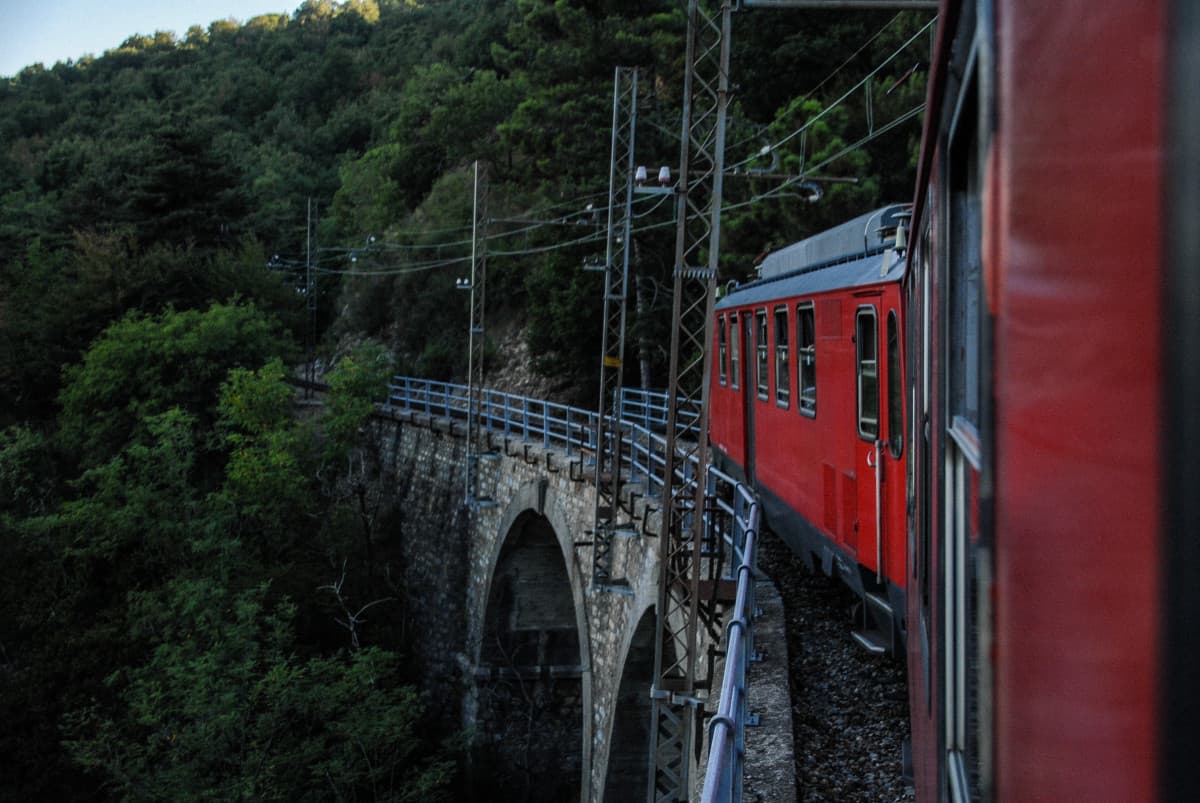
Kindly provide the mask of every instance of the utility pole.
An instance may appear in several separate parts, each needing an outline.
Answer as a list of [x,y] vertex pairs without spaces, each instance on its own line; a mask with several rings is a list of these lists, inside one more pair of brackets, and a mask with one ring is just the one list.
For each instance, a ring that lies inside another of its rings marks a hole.
[[[699,693],[711,686],[711,678],[698,677],[697,643],[701,612],[699,596],[707,463],[709,346],[717,273],[728,95],[731,0],[689,0],[686,60],[679,178],[676,187],[677,218],[664,485],[664,526],[660,545],[654,681],[652,689],[651,772],[646,800],[654,803],[689,799],[691,756],[701,713]],[[696,417],[678,415],[681,407]]]
[[457,287],[470,290],[467,421],[467,442],[465,496],[468,507],[485,502],[479,496],[478,470],[479,466],[480,415],[483,407],[483,392],[485,331],[484,324],[487,248],[487,216],[488,188],[486,171],[477,160],[474,165],[471,275],[469,281],[458,280]]
[[316,380],[315,363],[316,315],[316,302],[312,260],[314,227],[314,207],[313,200],[310,196],[307,200],[306,231],[306,267],[305,298],[308,321],[306,340],[307,354],[305,372],[305,378],[308,384],[305,389],[305,398],[311,397],[312,392],[312,385]]
[[638,532],[632,522],[620,522],[622,432],[618,409],[623,382],[626,317],[630,257],[634,155],[638,90],[637,68],[615,67],[614,79],[612,135],[603,311],[602,347],[596,449],[592,588],[597,590],[626,594],[632,594],[627,578],[613,576],[613,538],[618,535],[633,536]]
[[689,800],[692,751],[702,713],[700,696],[709,690],[712,678],[699,676],[698,636],[702,617],[718,617],[714,606],[700,606],[701,573],[713,574],[716,561],[704,561],[704,524],[708,462],[708,396],[713,310],[717,284],[731,40],[731,12],[736,8],[928,8],[936,4],[925,0],[689,0],[679,178],[675,188],[677,211],[664,486],[664,529],[659,544],[660,579],[658,593],[650,752],[651,771],[647,789],[647,803],[666,803]]

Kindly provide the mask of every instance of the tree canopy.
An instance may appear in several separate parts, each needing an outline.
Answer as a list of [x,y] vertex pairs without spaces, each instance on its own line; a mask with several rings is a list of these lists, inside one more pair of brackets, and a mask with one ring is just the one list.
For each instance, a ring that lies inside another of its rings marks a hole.
[[[677,161],[685,20],[682,2],[406,0],[318,1],[302,3],[294,13],[192,27],[185,36],[139,35],[97,58],[27,69],[0,84],[0,284],[10,298],[0,335],[32,344],[0,368],[9,420],[35,414],[56,396],[54,366],[73,361],[104,325],[133,308],[148,314],[229,299],[235,291],[281,314],[290,311],[289,326],[304,332],[307,299],[319,331],[364,332],[387,342],[401,368],[451,378],[464,373],[466,300],[452,290],[470,250],[470,184],[461,180],[476,159],[489,165],[491,309],[514,312],[529,323],[528,337],[545,370],[592,384],[598,345],[599,278],[578,268],[603,251],[603,241],[556,222],[606,202],[613,71],[620,64],[642,71],[638,158],[654,166]],[[887,125],[921,104],[929,35],[918,35],[927,20],[914,12],[756,11],[734,15],[733,81],[727,160],[742,171],[726,180],[722,265],[729,279],[749,276],[753,257],[884,202],[908,199],[918,124]],[[638,269],[648,282],[668,281],[673,241],[668,208],[639,208]],[[796,174],[814,171],[833,178],[821,204],[806,204],[754,170]],[[316,270],[312,294],[270,295],[259,276],[267,263],[294,287],[305,287],[304,265]],[[668,304],[662,295],[636,316],[642,329],[658,327]],[[306,200],[319,209],[315,237],[307,237]],[[237,260],[241,270],[233,275],[209,267]],[[98,268],[105,279],[103,294],[88,289]],[[50,295],[54,310],[39,309],[37,298]],[[778,145],[770,158],[757,156],[764,145]]]
[[[134,34],[102,56],[28,68],[0,80],[0,708],[4,799],[438,799],[453,787],[455,751],[428,722],[407,670],[404,629],[380,615],[367,630],[338,624],[349,596],[384,607],[402,596],[380,554],[366,487],[369,465],[361,431],[392,370],[450,380],[466,375],[467,298],[455,285],[470,269],[475,161],[486,167],[489,312],[520,323],[537,366],[588,405],[594,401],[601,331],[601,277],[581,266],[603,257],[615,67],[640,68],[638,160],[652,166],[678,163],[686,5],[676,0],[306,0],[293,12],[193,26],[183,33]],[[885,202],[908,200],[929,41],[927,17],[911,12],[754,12],[735,15],[721,262],[724,280],[751,277],[753,257]],[[631,248],[640,302],[629,313],[631,341],[655,382],[665,381],[674,239],[670,203],[641,198]],[[287,379],[313,351],[333,364],[320,414],[300,418]],[[822,203],[804,203],[779,176],[821,175]]]
[[0,745],[10,766],[2,795],[14,799],[336,799],[435,800],[444,798],[455,776],[455,755],[431,736],[407,666],[401,621],[343,630],[337,623],[347,597],[385,602],[401,594],[377,549],[361,496],[361,432],[384,388],[389,366],[382,348],[363,344],[332,370],[326,403],[317,416],[297,419],[282,357],[292,351],[276,324],[250,304],[215,304],[206,310],[168,311],[151,318],[133,313],[108,327],[65,374],[59,417],[48,433],[22,425],[0,430],[0,675],[0,714],[7,724]]

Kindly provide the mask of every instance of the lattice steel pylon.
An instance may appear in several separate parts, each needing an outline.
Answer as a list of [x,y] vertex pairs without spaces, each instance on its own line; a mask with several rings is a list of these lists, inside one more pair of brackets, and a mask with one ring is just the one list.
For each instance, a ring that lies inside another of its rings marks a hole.
[[632,593],[627,579],[613,576],[613,539],[618,535],[633,535],[637,532],[632,523],[620,521],[622,435],[618,408],[622,385],[629,272],[635,138],[638,95],[638,73],[636,68],[616,67],[614,77],[612,136],[603,312],[603,328],[596,450],[592,582],[592,589],[627,594]]
[[474,165],[471,275],[468,284],[459,281],[459,287],[470,291],[467,422],[465,497],[469,507],[485,502],[479,495],[479,442],[480,438],[484,367],[485,328],[484,323],[487,252],[487,216],[488,188],[486,168],[476,161]]
[[[660,569],[650,750],[651,768],[647,799],[653,803],[688,799],[691,755],[699,711],[698,693],[710,686],[709,678],[698,678],[697,643],[701,612],[699,594],[702,568],[702,535],[707,463],[709,347],[717,277],[726,120],[729,86],[730,0],[689,0],[680,166],[677,187],[677,216],[664,499],[664,525],[660,546]],[[699,414],[693,419],[679,416],[680,406]]]

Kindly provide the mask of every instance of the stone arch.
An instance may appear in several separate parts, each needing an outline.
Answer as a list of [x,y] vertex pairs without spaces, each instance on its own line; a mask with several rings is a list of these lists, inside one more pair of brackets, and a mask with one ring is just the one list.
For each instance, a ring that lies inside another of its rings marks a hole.
[[624,653],[621,658],[621,675],[613,708],[602,800],[606,803],[645,799],[650,768],[649,755],[651,708],[650,692],[653,680],[656,633],[656,607],[648,604],[637,618],[624,646]]
[[525,670],[548,668],[552,671],[581,671],[581,642],[568,570],[562,559],[554,529],[547,518],[527,509],[518,516],[504,542],[493,570],[484,617],[483,639],[479,647],[479,663]]
[[590,744],[591,679],[587,616],[582,584],[574,558],[574,535],[553,491],[544,480],[524,484],[503,512],[484,561],[483,585],[477,598],[482,604],[472,627],[478,726],[489,742],[488,753],[495,762],[496,782],[513,785],[514,799],[576,802],[586,797],[590,772]]

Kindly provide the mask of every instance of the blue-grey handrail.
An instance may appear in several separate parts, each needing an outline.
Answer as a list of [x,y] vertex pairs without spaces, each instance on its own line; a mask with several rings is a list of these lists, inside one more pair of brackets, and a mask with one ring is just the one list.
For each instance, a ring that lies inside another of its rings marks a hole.
[[[667,396],[666,392],[623,387],[621,390],[618,413],[621,420],[636,423],[654,431],[665,431],[667,420]],[[693,427],[699,416],[700,410],[681,396],[677,412],[680,427]]]
[[[593,411],[494,390],[484,390],[480,398],[479,418],[485,428],[530,442],[540,442],[544,448],[561,448],[570,456],[596,450],[597,413]],[[632,420],[620,420],[622,438],[629,446],[623,450],[623,466],[628,470],[631,482],[645,482],[653,495],[661,488],[665,461],[666,438],[661,434],[660,422],[665,422],[665,393],[654,398],[640,397],[628,408],[637,416]],[[399,407],[453,420],[467,420],[470,396],[466,385],[424,379],[396,376],[389,385],[388,406]],[[694,468],[686,465],[680,469],[681,477],[690,478]],[[615,431],[615,425],[610,421],[609,432]]]
[[745,750],[745,724],[749,714],[748,705],[747,669],[753,654],[752,624],[757,544],[761,516],[758,502],[746,486],[737,483],[734,502],[735,513],[734,552],[739,558],[737,569],[737,588],[734,607],[726,625],[726,659],[716,715],[710,721],[708,762],[702,792],[702,803],[738,803],[742,800]]
[[[751,489],[715,467],[709,467],[706,475],[706,492],[734,525],[728,533],[722,529],[723,565],[736,572],[737,588],[734,607],[727,625],[727,655],[716,716],[710,721],[710,745],[707,771],[702,792],[705,803],[741,803],[745,746],[744,726],[748,713],[746,671],[753,650],[751,633],[760,509]],[[568,456],[589,454],[593,460],[597,449],[597,412],[494,390],[484,390],[479,397],[478,417],[483,428],[551,448],[562,448]],[[619,431],[627,447],[622,450],[622,466],[632,482],[645,482],[648,497],[660,497],[666,463],[665,454],[666,394],[625,388],[619,405],[617,422],[608,421],[607,432]],[[452,420],[467,420],[471,398],[466,385],[398,376],[389,385],[388,407],[398,407]],[[678,462],[679,481],[685,485],[696,483],[695,460]],[[676,414],[684,421],[693,421],[700,411],[679,409]],[[706,535],[714,524],[705,513],[704,522]]]

